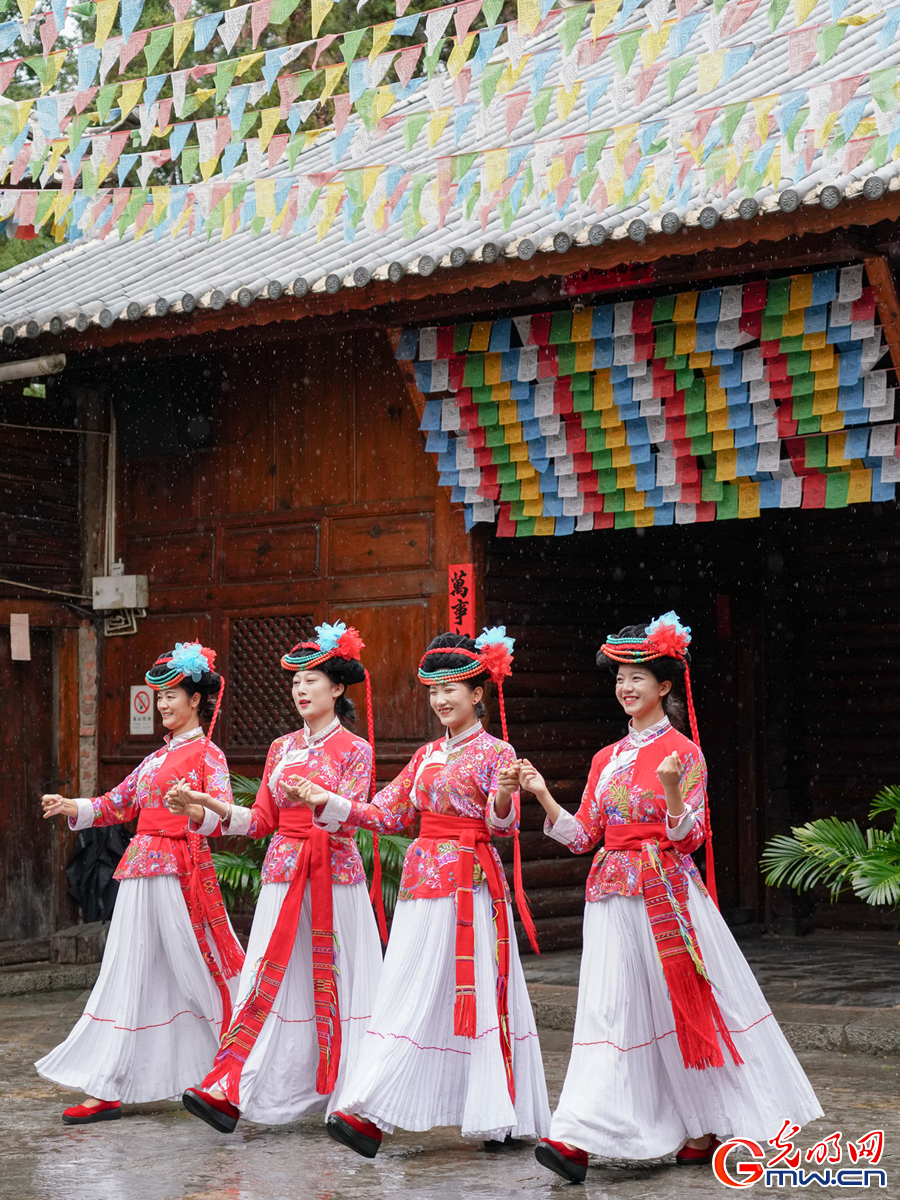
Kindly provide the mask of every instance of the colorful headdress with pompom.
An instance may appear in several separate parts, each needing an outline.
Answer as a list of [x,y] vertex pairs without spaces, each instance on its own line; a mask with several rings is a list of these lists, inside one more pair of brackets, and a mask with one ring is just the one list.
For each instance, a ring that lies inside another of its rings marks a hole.
[[649,623],[643,636],[629,636],[609,635],[601,650],[603,655],[615,662],[626,664],[642,663],[665,657],[671,657],[687,662],[687,651],[691,641],[691,628],[683,625],[674,611],[669,611]]
[[[475,652],[460,646],[449,646],[435,647],[425,651],[418,668],[418,680],[427,685],[458,682],[476,682],[487,674],[497,687],[503,737],[507,740],[506,716],[503,695],[503,680],[510,675],[513,658],[514,639],[507,636],[505,625],[485,629],[475,641]],[[428,659],[436,655],[459,657],[467,662],[458,666],[433,670],[428,669]]]
[[173,651],[160,655],[150,670],[144,675],[148,685],[155,690],[163,690],[176,686],[188,678],[198,684],[204,675],[213,672],[217,652],[209,648],[202,646],[200,642],[177,642]]
[[[173,651],[161,654],[145,676],[146,683],[155,690],[160,691],[175,687],[188,679],[197,684],[203,683],[204,677],[210,677],[215,669],[216,651],[204,646],[199,642],[177,642]],[[208,747],[221,707],[225,685],[224,676],[220,680],[213,714],[204,741]],[[201,791],[205,785],[207,755],[204,749],[201,785]]]
[[299,643],[281,658],[281,664],[284,669],[293,672],[300,670],[312,670],[333,657],[359,661],[364,644],[356,628],[346,626],[343,621],[332,624],[324,623],[316,627],[317,640]]
[[[490,629],[485,628],[482,634],[475,640],[476,652],[461,646],[448,646],[436,647],[425,651],[418,668],[418,680],[425,685],[469,681],[486,674],[498,685],[510,674],[513,657],[514,639],[506,635],[506,626],[498,626]],[[433,670],[428,669],[428,658],[435,655],[460,657],[467,660],[467,664],[456,667]]]

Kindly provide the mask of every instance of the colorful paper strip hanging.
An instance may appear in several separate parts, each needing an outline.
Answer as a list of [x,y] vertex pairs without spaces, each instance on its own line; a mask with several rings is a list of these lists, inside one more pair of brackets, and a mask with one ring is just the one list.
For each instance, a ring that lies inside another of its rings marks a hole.
[[885,354],[873,290],[865,285],[863,266],[579,309],[403,331],[395,356],[410,365],[426,403],[421,425],[445,486],[465,505],[467,526],[495,519],[500,536],[566,535],[577,531],[757,517],[764,508],[830,508],[893,498],[900,476],[900,448],[888,371],[878,366]]

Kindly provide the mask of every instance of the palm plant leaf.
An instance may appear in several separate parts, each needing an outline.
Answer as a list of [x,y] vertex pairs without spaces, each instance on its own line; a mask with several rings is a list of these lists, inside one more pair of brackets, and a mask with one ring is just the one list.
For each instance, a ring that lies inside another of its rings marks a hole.
[[793,836],[779,835],[769,841],[762,855],[761,865],[766,874],[766,882],[774,886],[785,884],[798,891],[805,891],[820,884],[827,886],[833,899],[849,886],[860,856],[866,852],[869,843],[856,821],[844,822],[835,817],[820,819],[792,829]]
[[874,799],[870,811],[870,819],[882,813],[893,813],[896,823],[900,826],[900,785],[891,785],[879,792]]
[[900,837],[888,835],[884,837],[866,854],[852,880],[854,892],[859,898],[872,905],[900,905]]

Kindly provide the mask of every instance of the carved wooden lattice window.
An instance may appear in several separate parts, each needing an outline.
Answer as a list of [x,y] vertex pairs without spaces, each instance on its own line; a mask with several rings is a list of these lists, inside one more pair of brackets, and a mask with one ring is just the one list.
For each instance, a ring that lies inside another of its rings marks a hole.
[[280,665],[281,656],[298,642],[314,638],[314,621],[309,615],[235,619],[231,624],[229,663],[230,668],[229,747],[266,747],[278,736],[297,727],[301,723],[290,696],[287,674]]

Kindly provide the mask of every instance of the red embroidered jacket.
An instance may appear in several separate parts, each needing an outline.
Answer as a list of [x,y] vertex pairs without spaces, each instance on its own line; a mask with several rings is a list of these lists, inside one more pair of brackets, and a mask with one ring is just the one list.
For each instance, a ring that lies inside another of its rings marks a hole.
[[[564,811],[553,826],[545,820],[545,832],[578,854],[592,850],[601,840],[607,825],[640,822],[667,822],[665,791],[655,771],[664,757],[676,751],[685,765],[680,788],[687,812],[676,824],[668,821],[669,839],[676,843],[675,853],[685,871],[703,888],[699,873],[690,855],[705,841],[706,765],[700,750],[665,719],[638,734],[630,728],[625,738],[600,750],[594,757],[580,807],[574,815]],[[590,903],[609,895],[640,895],[640,852],[599,849],[587,880],[586,897]]]

